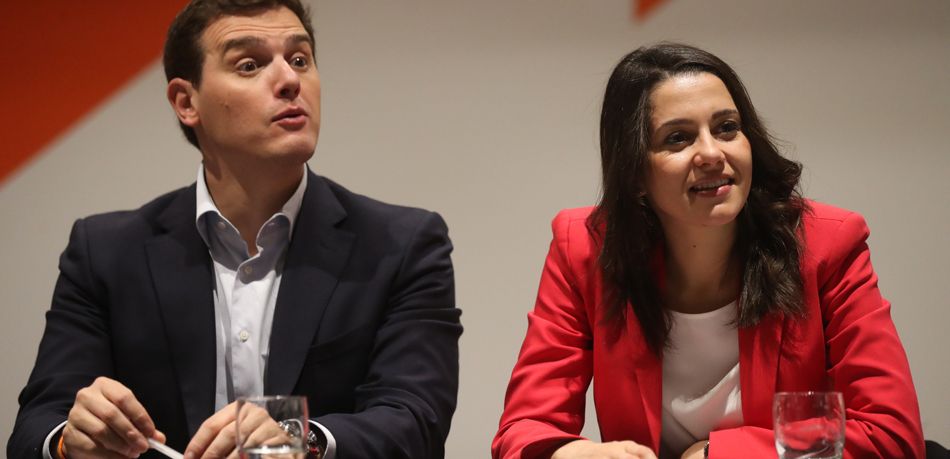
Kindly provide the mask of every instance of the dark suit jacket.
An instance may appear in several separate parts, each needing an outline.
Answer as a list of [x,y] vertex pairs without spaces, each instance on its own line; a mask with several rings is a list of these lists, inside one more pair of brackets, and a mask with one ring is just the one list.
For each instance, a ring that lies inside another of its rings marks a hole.
[[[442,458],[457,395],[460,311],[454,307],[454,283],[446,225],[436,213],[384,204],[350,192],[330,180],[311,174],[285,261],[274,315],[264,393],[307,395],[310,417],[330,429],[337,442],[337,458]],[[100,376],[113,378],[130,388],[174,448],[181,450],[214,409],[216,354],[213,297],[214,274],[210,255],[195,226],[195,185],[166,194],[137,210],[99,215],[76,221],[60,264],[60,273],[34,370],[19,399],[20,409],[7,451],[10,458],[40,458],[44,437],[66,418],[77,392]]]

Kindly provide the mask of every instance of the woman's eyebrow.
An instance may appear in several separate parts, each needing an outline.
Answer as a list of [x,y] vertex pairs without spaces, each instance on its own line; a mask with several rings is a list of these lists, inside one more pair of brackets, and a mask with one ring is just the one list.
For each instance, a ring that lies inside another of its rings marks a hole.
[[658,126],[657,125],[656,131],[664,127],[672,125],[679,125],[694,124],[694,122],[687,118],[677,118],[675,119],[669,120],[665,122]]
[[732,115],[740,116],[739,112],[735,109],[723,109],[714,113],[712,116],[713,119],[719,118]]

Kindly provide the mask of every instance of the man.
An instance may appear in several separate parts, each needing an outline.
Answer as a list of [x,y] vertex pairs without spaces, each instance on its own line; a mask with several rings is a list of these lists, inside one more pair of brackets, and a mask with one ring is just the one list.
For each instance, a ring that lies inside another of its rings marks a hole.
[[112,458],[151,455],[145,439],[155,439],[185,453],[186,458],[234,456],[234,399],[245,395],[300,394],[308,398],[315,448],[327,458],[441,458],[457,398],[459,310],[454,307],[454,285],[447,229],[438,214],[388,205],[355,194],[305,169],[317,142],[320,117],[320,85],[314,61],[314,39],[308,15],[297,0],[196,0],[180,13],[170,28],[164,57],[169,99],[188,138],[203,154],[197,183],[161,197],[137,210],[93,216],[76,222],[60,264],[60,274],[34,370],[20,397],[20,409],[7,452],[10,458]]

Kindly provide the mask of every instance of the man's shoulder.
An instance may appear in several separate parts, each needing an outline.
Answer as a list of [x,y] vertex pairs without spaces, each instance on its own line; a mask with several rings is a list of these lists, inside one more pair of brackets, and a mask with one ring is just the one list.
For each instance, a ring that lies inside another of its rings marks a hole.
[[96,235],[110,238],[136,235],[144,233],[152,234],[159,230],[158,222],[171,210],[179,212],[188,212],[190,202],[191,215],[194,219],[194,184],[164,194],[136,209],[115,211],[91,215],[81,219],[90,235]]
[[396,225],[407,225],[413,227],[417,226],[420,221],[435,220],[442,222],[441,218],[437,213],[420,208],[391,204],[351,191],[330,179],[320,176],[315,176],[319,181],[324,183],[346,213],[346,220],[343,226],[352,227],[382,227]]

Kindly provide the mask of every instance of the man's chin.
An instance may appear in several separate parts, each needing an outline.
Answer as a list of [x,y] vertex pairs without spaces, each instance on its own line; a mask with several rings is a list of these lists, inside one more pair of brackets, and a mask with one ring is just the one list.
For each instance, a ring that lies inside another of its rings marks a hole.
[[289,161],[303,163],[307,161],[313,156],[316,145],[316,139],[306,139],[298,138],[296,139],[284,139],[286,142],[280,142],[270,148],[273,153],[269,156],[278,158]]

